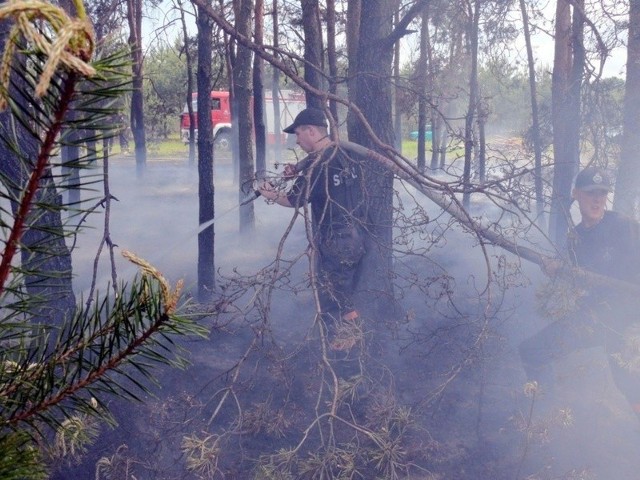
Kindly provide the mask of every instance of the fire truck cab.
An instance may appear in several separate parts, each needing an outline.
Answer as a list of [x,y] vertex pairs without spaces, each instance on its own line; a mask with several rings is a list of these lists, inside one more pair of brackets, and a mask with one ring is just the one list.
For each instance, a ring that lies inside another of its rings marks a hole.
[[[214,141],[218,147],[225,148],[229,148],[231,139],[231,113],[229,96],[229,92],[225,91],[211,91],[211,116],[213,131]],[[190,127],[190,119],[186,103],[180,118],[181,128],[181,138],[184,143],[189,143]],[[193,93],[192,98],[192,106],[194,117],[194,130],[197,140],[197,93]]]
[[[303,92],[299,93],[288,90],[281,90],[278,97],[280,109],[280,120],[277,126],[274,120],[274,109],[271,91],[265,92],[265,117],[267,132],[267,144],[274,144],[277,137],[283,144],[286,140],[286,135],[280,130],[292,123],[296,115],[307,106]],[[223,149],[229,149],[231,144],[231,130],[232,124],[229,91],[211,91],[211,116],[213,128],[214,146]],[[184,143],[189,143],[189,135],[190,119],[186,103],[180,119],[181,127],[181,138]],[[197,92],[192,95],[192,102],[195,124],[195,134],[197,139],[197,101]],[[278,132],[274,131],[277,127]]]

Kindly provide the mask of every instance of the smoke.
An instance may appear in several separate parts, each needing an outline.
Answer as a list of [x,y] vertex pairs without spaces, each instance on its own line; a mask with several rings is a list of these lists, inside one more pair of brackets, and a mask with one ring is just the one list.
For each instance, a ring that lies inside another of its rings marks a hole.
[[[400,253],[396,257],[397,291],[407,316],[381,328],[364,324],[362,335],[368,346],[374,379],[387,387],[363,394],[357,385],[351,392],[356,400],[342,417],[371,425],[382,417],[387,423],[375,426],[403,447],[398,459],[398,478],[512,479],[516,478],[635,479],[640,460],[636,453],[638,421],[611,381],[604,352],[600,348],[580,352],[556,361],[557,391],[553,397],[541,391],[534,398],[524,393],[525,379],[516,346],[549,322],[537,311],[535,293],[545,280],[537,266],[524,263],[495,247],[484,245],[486,257],[476,237],[464,231],[410,188],[400,195],[407,210],[411,202],[422,203],[432,220],[424,234],[412,236],[412,250],[422,254]],[[292,448],[304,439],[300,428],[331,399],[316,392],[333,388],[332,378],[321,367],[321,338],[315,319],[315,303],[308,278],[307,240],[301,218],[281,244],[294,210],[267,204],[261,197],[255,201],[256,231],[243,237],[238,235],[237,189],[230,160],[216,159],[216,262],[229,304],[221,313],[201,317],[212,329],[210,340],[186,343],[194,366],[185,372],[163,372],[160,378],[162,387],[145,405],[116,405],[120,427],[105,433],[99,445],[76,470],[67,467],[60,478],[90,478],[98,459],[137,461],[137,478],[182,478],[196,443],[216,461],[203,464],[198,478],[244,478],[264,478],[265,467],[275,468],[277,456],[255,468],[258,458]],[[185,160],[149,161],[143,179],[136,179],[133,158],[111,160],[111,192],[118,200],[111,206],[110,233],[117,250],[126,249],[149,261],[173,283],[181,277],[196,292],[198,212],[197,170]],[[77,291],[86,292],[103,220],[96,215],[82,234],[73,256]],[[505,218],[496,206],[478,200],[471,213],[492,222]],[[308,468],[317,448],[319,459],[327,447],[315,437],[300,452]],[[333,359],[345,371],[354,372],[354,357],[339,351]],[[127,280],[137,271],[117,255],[119,280]],[[353,432],[335,438],[354,462],[365,461],[348,448]],[[100,264],[98,285],[105,286],[112,277],[104,254]],[[401,434],[397,432],[401,412],[412,412]],[[362,457],[376,450],[364,439],[360,445]],[[389,470],[376,471],[370,464],[366,472],[393,479]],[[289,273],[276,278],[273,290],[265,289],[275,271]],[[487,258],[494,270],[490,277],[486,266]],[[309,435],[325,427],[319,422]],[[282,246],[280,264],[273,264]],[[242,285],[246,293],[232,296]]]

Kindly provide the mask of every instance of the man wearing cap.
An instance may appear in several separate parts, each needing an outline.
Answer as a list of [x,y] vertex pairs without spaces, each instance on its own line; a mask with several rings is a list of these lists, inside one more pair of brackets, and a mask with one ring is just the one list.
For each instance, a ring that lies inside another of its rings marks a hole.
[[[628,355],[637,357],[636,362],[640,361],[640,351],[632,352],[628,349],[633,340],[629,334],[629,328],[637,318],[633,310],[633,300],[627,292],[618,292],[612,287],[591,287],[578,301],[578,310],[550,324],[537,334],[521,343],[519,347],[520,355],[529,381],[538,381],[543,392],[552,390],[554,382],[552,362],[577,350],[597,346],[605,346],[612,375],[617,387],[627,398],[636,414],[640,416],[640,364],[631,369],[632,358]],[[640,225],[632,219],[617,212],[606,210],[607,197],[612,190],[612,183],[605,170],[595,167],[587,167],[576,176],[572,197],[578,204],[582,222],[570,230],[567,240],[568,261],[573,265],[595,273],[634,283],[640,283]],[[561,262],[555,261],[544,266],[543,271],[554,277]]]
[[[359,316],[352,299],[357,285],[360,263],[365,252],[366,220],[368,216],[367,195],[363,183],[365,165],[362,160],[351,156],[337,146],[328,135],[327,122],[323,112],[315,108],[306,108],[298,114],[291,125],[285,128],[284,132],[296,135],[296,142],[308,155],[293,168],[296,176],[291,188],[285,192],[278,191],[267,180],[258,187],[259,193],[268,200],[283,206],[298,208],[310,203],[313,231],[312,244],[318,270],[319,297],[323,313],[350,321],[356,320]],[[285,176],[291,175],[290,170],[285,170]]]

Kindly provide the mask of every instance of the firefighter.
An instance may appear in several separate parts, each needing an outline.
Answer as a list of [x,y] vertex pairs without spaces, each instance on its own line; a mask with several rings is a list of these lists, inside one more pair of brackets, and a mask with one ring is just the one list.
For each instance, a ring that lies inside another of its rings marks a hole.
[[285,169],[285,176],[290,176],[294,170],[295,175],[291,188],[284,192],[276,190],[267,180],[258,187],[259,193],[268,200],[283,206],[297,208],[310,204],[313,237],[312,242],[318,273],[320,306],[323,312],[347,321],[355,321],[360,317],[352,299],[357,287],[362,259],[365,253],[366,219],[368,215],[367,195],[363,183],[365,165],[362,161],[348,154],[334,143],[329,136],[326,118],[321,110],[307,107],[296,116],[293,123],[283,130],[287,133],[295,134],[297,144],[309,155],[293,168]]
[[[626,292],[617,291],[614,287],[601,286],[583,290],[583,296],[578,299],[578,309],[559,320],[555,321],[519,345],[519,352],[529,381],[537,381],[542,391],[550,393],[554,387],[553,361],[580,349],[598,346],[605,346],[613,379],[617,387],[626,397],[635,413],[640,417],[640,331],[634,323],[637,316],[634,312],[634,299]],[[587,167],[579,173],[575,180],[572,197],[578,205],[582,221],[568,233],[567,248],[568,262],[585,270],[634,283],[640,283],[640,225],[635,220],[616,212],[606,210],[608,194],[612,191],[612,183],[606,171],[596,167]],[[543,266],[543,271],[553,278],[557,274],[562,262],[554,259]]]

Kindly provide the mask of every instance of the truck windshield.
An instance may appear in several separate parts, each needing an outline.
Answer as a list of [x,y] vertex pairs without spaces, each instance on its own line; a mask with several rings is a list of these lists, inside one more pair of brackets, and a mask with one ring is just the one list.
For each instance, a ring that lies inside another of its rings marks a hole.
[[[211,109],[214,110],[220,110],[221,108],[221,100],[218,98],[212,98],[211,101]],[[197,99],[192,101],[192,108],[194,113],[198,111],[197,104]],[[184,109],[184,113],[188,113],[187,105],[185,103]]]

